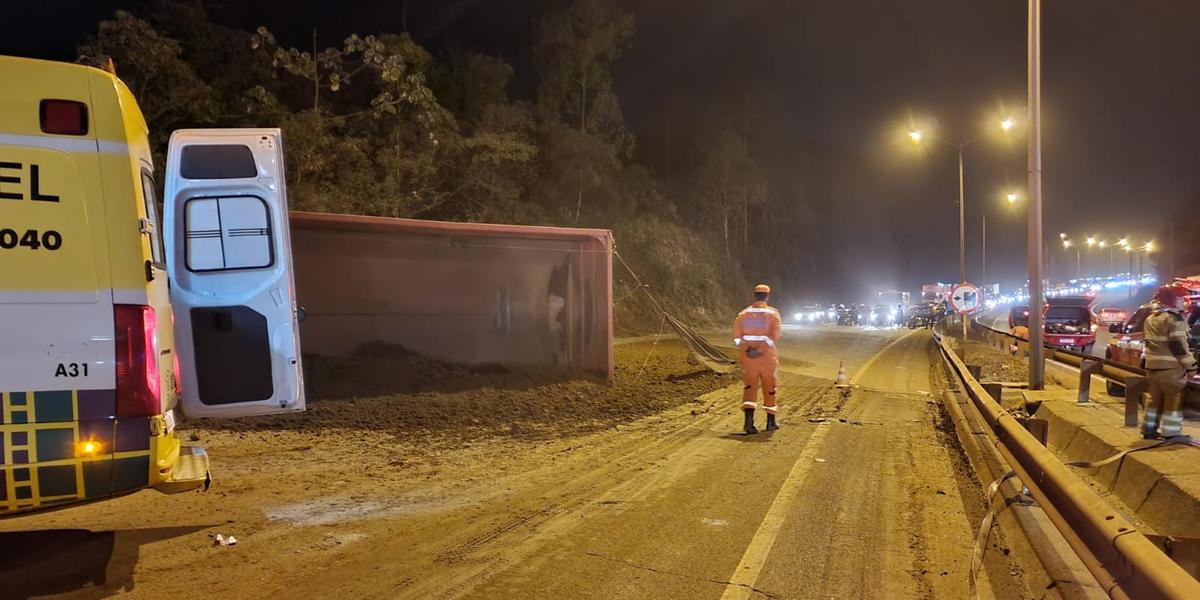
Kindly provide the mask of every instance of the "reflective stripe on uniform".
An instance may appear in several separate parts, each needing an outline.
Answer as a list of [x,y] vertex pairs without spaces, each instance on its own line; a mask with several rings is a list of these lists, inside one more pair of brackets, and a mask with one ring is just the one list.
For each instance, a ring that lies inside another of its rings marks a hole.
[[778,314],[778,311],[772,308],[748,307],[742,310],[742,314],[749,313],[759,313]]
[[778,407],[776,406],[764,406],[764,410],[769,414],[777,414],[778,412]]
[[742,339],[746,341],[764,342],[771,346],[775,346],[774,341],[769,336],[763,335],[743,335]]

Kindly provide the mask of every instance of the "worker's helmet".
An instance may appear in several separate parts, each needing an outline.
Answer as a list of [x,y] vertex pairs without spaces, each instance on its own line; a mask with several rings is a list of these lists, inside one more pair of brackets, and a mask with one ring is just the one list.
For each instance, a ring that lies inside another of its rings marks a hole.
[[1177,308],[1179,305],[1179,300],[1183,294],[1181,289],[1174,286],[1162,286],[1154,292],[1153,300],[1159,304],[1171,308]]
[[759,284],[754,287],[754,293],[764,293],[768,294],[771,292],[771,288],[765,284]]

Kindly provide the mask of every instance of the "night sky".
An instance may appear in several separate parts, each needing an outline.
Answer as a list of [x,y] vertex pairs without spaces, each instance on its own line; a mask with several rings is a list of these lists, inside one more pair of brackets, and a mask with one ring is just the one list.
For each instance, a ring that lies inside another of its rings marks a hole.
[[[956,156],[949,147],[934,147],[921,155],[897,141],[908,118],[937,118],[939,135],[955,141],[981,136],[966,152],[968,279],[980,278],[980,215],[988,211],[989,279],[1013,286],[1024,280],[1024,209],[1008,207],[1002,192],[1025,187],[1024,131],[1008,142],[993,136],[1001,110],[1018,114],[1025,104],[1025,2],[1018,0],[692,0],[616,0],[637,15],[638,36],[617,69],[618,95],[639,143],[638,159],[655,169],[663,168],[667,116],[698,111],[707,98],[747,84],[773,91],[787,116],[781,132],[797,144],[796,165],[807,174],[803,199],[815,207],[825,268],[805,293],[815,301],[829,296],[957,278]],[[1045,3],[1043,39],[1045,229],[1054,262],[1067,274],[1056,234],[1096,233],[1111,240],[1126,232],[1142,242],[1166,224],[1172,212],[1200,205],[1200,182],[1194,165],[1200,150],[1200,1],[1051,0]],[[529,95],[533,82],[529,51],[535,16],[561,0],[410,0],[407,28],[434,53],[452,47],[503,55],[518,68],[513,95]],[[316,22],[322,44],[335,45],[347,34],[402,30],[401,0],[291,1],[220,0],[210,3],[214,20],[250,29],[265,23],[287,43],[302,44]],[[0,53],[71,60],[74,45],[116,7],[140,6],[140,2],[50,0],[7,12],[0,24]]]

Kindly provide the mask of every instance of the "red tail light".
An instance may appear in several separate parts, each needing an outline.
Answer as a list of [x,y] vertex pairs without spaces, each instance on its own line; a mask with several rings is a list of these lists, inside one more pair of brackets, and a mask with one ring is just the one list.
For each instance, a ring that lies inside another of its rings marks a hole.
[[153,307],[138,305],[114,305],[115,325],[117,417],[151,416],[161,413],[160,381],[157,360],[156,316]]
[[[174,390],[177,398],[182,396],[181,368],[180,367],[178,347],[173,348],[173,368]],[[174,312],[172,309],[169,314],[173,332],[175,329],[175,319]]]

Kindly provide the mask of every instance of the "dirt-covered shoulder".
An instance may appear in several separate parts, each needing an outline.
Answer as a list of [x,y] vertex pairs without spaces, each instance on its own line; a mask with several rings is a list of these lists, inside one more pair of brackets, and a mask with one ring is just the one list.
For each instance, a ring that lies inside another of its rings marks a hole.
[[[65,581],[58,559],[20,572],[20,597],[60,593],[62,598],[101,598],[123,590],[129,597],[192,597],[197,585],[216,597],[253,597],[263,581],[277,581],[281,572],[310,572],[349,556],[340,550],[367,539],[388,540],[396,517],[438,511],[510,492],[515,483],[538,469],[549,469],[591,448],[621,447],[628,431],[681,426],[709,412],[696,398],[736,382],[737,375],[719,376],[688,362],[685,347],[674,339],[621,344],[615,348],[616,368],[611,383],[585,374],[447,365],[392,347],[368,347],[358,356],[341,359],[310,358],[306,367],[309,388],[307,412],[293,415],[212,421],[186,420],[179,425],[179,435],[209,450],[214,484],[208,492],[165,497],[150,491],[63,511],[32,515],[0,531],[29,531],[46,542],[42,551],[56,557],[54,530],[114,546],[113,553],[78,559],[92,581]],[[237,536],[238,545],[227,549],[212,545],[217,534]],[[192,582],[197,573],[203,573],[204,583]],[[190,579],[171,575],[187,571]]]
[[665,339],[616,345],[614,375],[609,383],[598,375],[541,368],[525,370],[488,365],[470,367],[439,362],[394,346],[368,345],[352,357],[305,357],[308,411],[299,414],[229,420],[218,422],[192,421],[182,425],[196,437],[237,433],[287,431],[310,433],[333,433],[346,430],[370,431],[407,437],[419,435],[465,438],[499,435],[558,435],[597,429],[667,409],[734,382],[736,375],[721,376],[689,362],[686,347],[676,339]]

